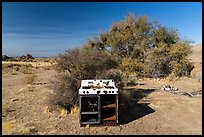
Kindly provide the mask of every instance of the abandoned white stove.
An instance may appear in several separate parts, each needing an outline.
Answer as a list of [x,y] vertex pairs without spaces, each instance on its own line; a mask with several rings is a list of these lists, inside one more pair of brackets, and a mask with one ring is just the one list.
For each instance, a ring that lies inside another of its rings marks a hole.
[[102,80],[82,80],[81,82],[81,86],[79,90],[80,100],[80,122],[81,126],[88,124],[92,124],[109,125],[116,125],[118,122],[118,90],[115,86],[115,84],[113,80],[106,80],[100,79]]

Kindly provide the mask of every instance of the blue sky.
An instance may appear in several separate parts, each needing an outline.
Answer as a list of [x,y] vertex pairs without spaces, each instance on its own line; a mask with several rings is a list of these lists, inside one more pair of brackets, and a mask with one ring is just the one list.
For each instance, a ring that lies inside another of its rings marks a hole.
[[192,40],[197,44],[202,43],[202,2],[75,2],[33,2],[2,2],[2,54],[5,54],[9,56],[20,56],[29,53],[35,57],[41,57],[54,56],[64,52],[65,50],[76,47],[81,47],[86,42],[87,38],[91,39],[96,35],[111,28],[112,23],[122,20],[129,12],[135,13],[136,17],[138,16],[145,15],[149,17],[149,20],[158,20],[163,25],[177,29],[182,38],[186,37]]

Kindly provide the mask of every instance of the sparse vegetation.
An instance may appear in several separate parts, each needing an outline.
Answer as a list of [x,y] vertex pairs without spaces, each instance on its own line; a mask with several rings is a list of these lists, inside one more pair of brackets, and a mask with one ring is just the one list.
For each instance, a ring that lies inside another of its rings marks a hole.
[[[121,69],[121,64],[125,61],[130,62],[125,58],[121,58],[109,52],[104,52],[104,54],[97,58],[98,50],[96,55],[86,53],[87,50],[77,49],[81,52],[75,57],[82,57],[78,59],[73,58],[72,68],[70,65],[69,67],[71,72],[57,64],[55,66],[58,71],[48,70],[43,69],[43,66],[49,66],[52,64],[40,59],[36,62],[16,62],[2,61],[2,70],[4,74],[6,70],[10,70],[7,77],[2,77],[2,91],[2,122],[5,123],[12,121],[12,125],[8,124],[3,124],[2,126],[3,134],[61,134],[62,132],[65,134],[97,134],[102,133],[106,134],[102,129],[96,128],[97,133],[88,130],[83,133],[78,124],[79,123],[78,112],[79,114],[78,102],[71,98],[73,94],[77,100],[78,89],[76,83],[80,85],[80,81],[76,77],[80,77],[84,76],[83,71],[88,72],[92,65],[95,68],[102,67],[93,74],[98,78],[114,78],[116,85],[120,90],[119,95],[119,104],[120,110],[119,115],[121,119],[127,120],[124,125],[119,125],[124,129],[119,132],[117,130],[118,126],[115,127],[116,129],[108,129],[114,134],[143,133],[148,133],[157,125],[164,123],[168,125],[169,133],[182,133],[187,132],[174,127],[180,123],[181,128],[186,126],[179,122],[178,124],[178,120],[172,119],[172,114],[178,117],[179,121],[187,121],[189,126],[188,133],[192,133],[192,126],[195,130],[193,132],[197,133],[198,129],[201,131],[202,122],[194,124],[195,119],[201,121],[201,110],[202,83],[197,81],[197,77],[179,77],[175,79],[170,80],[165,77],[163,78],[147,78],[127,72]],[[196,98],[171,94],[158,89],[165,84],[169,84],[179,89],[179,92],[187,91],[191,95],[196,95]],[[38,74],[38,81],[34,78],[29,85],[25,77],[28,76],[28,79],[33,79],[31,74],[24,74],[19,71],[22,66],[32,67],[32,73]],[[90,60],[91,56],[98,59],[102,58],[99,62],[109,62],[103,60],[113,60],[111,61],[117,63],[111,67],[103,66],[99,64],[95,64],[95,60]],[[66,58],[69,60],[74,55],[69,53],[60,55],[57,59],[63,67],[65,61],[68,65]],[[45,101],[53,95],[53,91],[48,89],[53,86],[58,86],[55,93],[56,93],[51,103],[57,103],[54,105],[50,105]],[[167,129],[158,129],[158,132],[162,133],[166,133]],[[85,70],[81,71],[74,70],[74,66]],[[87,54],[87,58],[83,58],[82,53]],[[201,70],[201,69],[194,72],[196,76]],[[129,129],[142,130],[138,132]],[[13,77],[12,72],[16,73],[17,75]],[[153,110],[154,111],[151,115],[147,115]],[[66,129],[74,129],[73,132]],[[197,56],[201,57],[201,54],[196,54]],[[184,115],[186,117],[179,117],[180,115]],[[56,85],[53,82],[60,82]],[[56,125],[59,127],[56,132]],[[61,93],[58,89],[61,87]],[[57,74],[58,79],[56,79],[56,73]],[[124,89],[122,89],[123,85],[125,85]],[[157,120],[158,116],[161,120]],[[171,107],[173,103],[175,106]],[[46,127],[50,124],[49,128]],[[62,61],[61,57],[64,57]],[[194,117],[196,113],[196,118]]]
[[34,74],[25,74],[24,77],[24,82],[27,84],[33,84],[37,76]]
[[32,62],[15,61],[2,61],[2,69],[4,70],[3,73],[5,75],[11,74],[10,73],[14,75],[21,74],[31,74],[38,70],[50,70],[54,69],[53,67],[55,63],[55,61],[51,58],[50,60],[52,61],[48,62],[46,60],[46,62],[42,59],[41,61],[39,58],[37,62],[32,61]]
[[69,110],[74,106],[78,105],[78,92],[77,92],[80,86],[80,83],[82,79],[103,79],[107,78],[110,79],[110,78],[115,80],[118,86],[122,87],[122,72],[118,70],[117,71],[113,70],[118,67],[118,58],[117,58],[113,56],[108,52],[103,52],[96,50],[89,50],[73,49],[65,52],[65,54],[59,56],[57,60],[56,69],[59,73],[59,75],[58,79],[59,83],[57,84],[56,93],[51,100],[55,104],[63,106]]
[[11,131],[11,130],[13,126],[12,122],[6,122],[2,123],[2,128],[3,132],[7,133],[7,132]]
[[31,64],[27,64],[29,65],[23,65],[21,66],[19,71],[24,74],[32,74],[33,72],[33,68]]
[[2,63],[2,68],[4,71],[4,73],[12,73],[10,74],[16,75],[20,73],[25,74],[32,74],[34,71],[34,69],[32,65],[30,64],[21,64],[23,63],[19,64],[21,63],[5,62],[7,63]]
[[123,86],[122,77],[130,75],[134,75],[138,77],[158,78],[172,76],[170,77],[184,76],[188,76],[194,67],[187,57],[191,52],[189,43],[180,39],[176,30],[165,27],[154,21],[150,22],[146,16],[141,16],[136,19],[133,14],[129,14],[124,20],[113,24],[110,30],[99,34],[99,37],[96,37],[92,40],[87,40],[82,49],[71,49],[60,55],[57,59],[56,69],[59,73],[58,81],[59,81],[54,100],[55,104],[61,105],[67,108],[77,105],[78,101],[78,96],[77,92],[80,86],[80,81],[83,79],[114,79],[121,90]]
[[[2,60],[4,60],[3,67],[4,70],[8,69],[12,75],[16,75],[19,73],[23,73],[24,84],[32,84],[28,86],[28,91],[34,91],[35,89],[33,84],[36,78],[35,70],[40,69],[49,70],[54,68],[58,73],[56,84],[54,88],[55,94],[48,100],[53,106],[57,107],[61,117],[65,117],[69,113],[73,114],[79,112],[78,104],[79,102],[78,90],[82,79],[113,79],[120,91],[119,94],[120,104],[125,110],[127,106],[132,106],[132,100],[137,101],[145,96],[142,94],[131,94],[135,91],[124,89],[124,86],[136,86],[137,84],[135,78],[168,78],[172,80],[176,77],[187,76],[189,75],[194,67],[187,57],[191,53],[191,49],[188,43],[181,40],[177,35],[176,31],[167,28],[152,22],[148,22],[147,17],[140,17],[136,20],[133,15],[129,15],[125,20],[117,23],[114,23],[111,30],[100,34],[100,37],[96,37],[92,40],[88,40],[81,49],[73,49],[67,50],[64,54],[60,54],[57,58],[50,60],[48,58],[36,59],[36,63],[30,54],[21,58],[14,58],[2,56]],[[140,89],[143,92],[149,91]],[[28,56],[31,59],[27,59]]]

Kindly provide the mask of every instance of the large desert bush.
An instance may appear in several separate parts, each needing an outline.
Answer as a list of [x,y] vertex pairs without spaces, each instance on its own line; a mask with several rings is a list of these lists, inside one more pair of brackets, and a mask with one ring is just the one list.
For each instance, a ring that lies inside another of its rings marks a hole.
[[144,66],[143,63],[142,63],[136,59],[130,58],[124,58],[123,57],[122,62],[120,66],[121,70],[122,70],[129,75],[134,74],[137,76],[141,76],[142,75]]
[[134,73],[138,76],[153,77],[165,77],[171,74],[175,74],[175,76],[180,76],[189,75],[194,65],[189,61],[187,57],[191,52],[190,46],[190,42],[186,40],[181,39],[176,29],[166,27],[156,21],[149,21],[147,16],[141,16],[136,18],[134,14],[129,14],[124,20],[117,22],[113,23],[110,30],[100,33],[98,36],[91,40],[90,39],[85,43],[83,48],[87,50],[93,49],[101,51],[107,51],[113,54],[119,55],[122,59],[120,66],[122,70],[130,74]]

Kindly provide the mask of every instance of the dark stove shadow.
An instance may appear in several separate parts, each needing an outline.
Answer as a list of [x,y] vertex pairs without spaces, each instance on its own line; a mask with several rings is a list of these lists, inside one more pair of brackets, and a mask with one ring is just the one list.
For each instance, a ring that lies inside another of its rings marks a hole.
[[126,89],[122,92],[124,93],[119,94],[119,100],[118,117],[118,123],[121,124],[126,124],[133,121],[143,117],[147,115],[155,112],[155,110],[150,107],[148,102],[142,103],[140,103],[138,102],[149,94],[155,91],[155,89],[138,89],[132,88],[130,89]]

